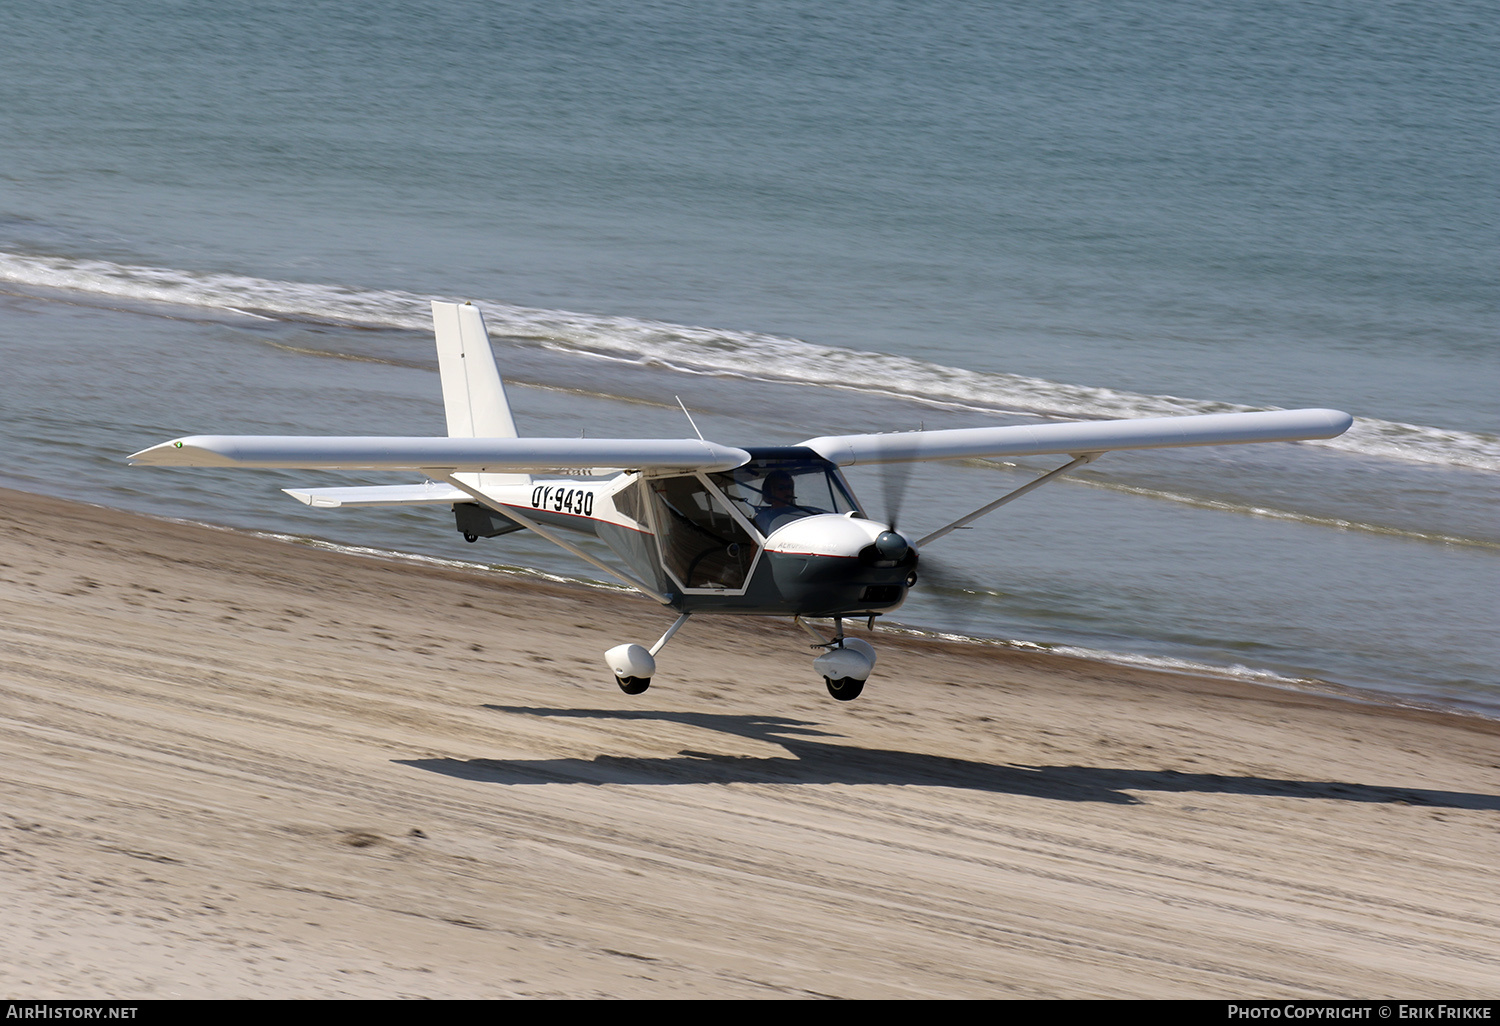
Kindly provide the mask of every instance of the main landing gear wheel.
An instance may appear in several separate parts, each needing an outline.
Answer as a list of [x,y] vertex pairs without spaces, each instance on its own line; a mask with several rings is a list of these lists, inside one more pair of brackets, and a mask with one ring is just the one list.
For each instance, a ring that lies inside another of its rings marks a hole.
[[637,695],[646,691],[650,684],[650,678],[627,676],[616,678],[620,688],[626,695]]
[[849,701],[855,699],[862,693],[865,681],[852,677],[835,678],[825,677],[825,681],[829,694],[838,701]]
[[636,644],[623,644],[610,649],[606,654],[606,662],[613,673],[621,690],[628,695],[639,695],[647,690],[656,668],[655,660],[648,650]]

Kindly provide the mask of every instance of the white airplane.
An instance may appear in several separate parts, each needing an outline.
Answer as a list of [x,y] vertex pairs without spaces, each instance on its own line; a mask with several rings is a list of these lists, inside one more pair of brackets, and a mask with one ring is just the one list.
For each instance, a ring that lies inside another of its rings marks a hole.
[[[844,618],[874,618],[898,608],[915,581],[921,548],[1041,485],[1114,450],[1323,439],[1343,434],[1353,420],[1344,412],[1318,409],[816,437],[792,446],[731,446],[691,439],[519,438],[480,312],[473,305],[432,302],[448,437],[187,436],[130,455],[130,463],[161,466],[414,471],[429,479],[420,485],[284,490],[313,508],[451,504],[459,532],[470,542],[528,528],[680,614],[654,645],[622,644],[607,650],[605,661],[627,695],[645,691],[656,671],[655,655],[695,613],[790,616],[816,639],[814,667],[835,699],[847,701],[860,695],[877,659],[869,642],[844,636]],[[870,517],[860,505],[839,469],[854,464],[1065,454],[1070,461],[918,540]],[[617,555],[625,567],[610,566],[569,541],[562,532],[594,534]],[[831,639],[804,622],[807,618],[834,620]]]

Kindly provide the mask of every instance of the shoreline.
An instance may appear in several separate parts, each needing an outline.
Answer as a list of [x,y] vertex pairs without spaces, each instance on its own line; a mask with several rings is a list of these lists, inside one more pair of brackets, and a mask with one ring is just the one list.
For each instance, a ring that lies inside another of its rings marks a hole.
[[17,996],[206,997],[1373,997],[1492,997],[1500,963],[1494,835],[1500,823],[1500,723],[1477,716],[1361,702],[1241,681],[881,632],[879,665],[863,698],[846,706],[826,697],[794,628],[752,617],[689,624],[665,653],[650,691],[624,697],[601,664],[608,644],[658,631],[664,612],[628,594],[369,557],[18,492],[0,491],[0,765],[10,806],[0,821],[1,978]]
[[[1109,668],[1131,668],[1150,673],[1218,680],[1400,710],[1420,711],[1500,722],[1500,713],[1416,696],[1351,686],[1316,678],[1295,678],[1252,667],[1223,667],[1171,657],[1115,653],[1063,643],[1047,643],[960,633],[893,622],[882,623],[874,633],[860,629],[857,621],[850,621],[857,636],[884,643],[901,637],[957,646],[976,646]],[[446,568],[463,573],[489,574],[520,582],[532,581],[633,598],[639,597],[628,587],[513,565],[461,560],[336,542],[316,537],[233,527],[177,518],[153,517],[166,522],[234,532],[291,545],[390,562]],[[728,616],[713,619],[784,621],[786,617]]]
[[[905,637],[956,645],[971,645],[1113,668],[1131,668],[1150,673],[1225,681],[1399,710],[1418,711],[1500,722],[1500,711],[1470,700],[1429,698],[1418,694],[1361,687],[1313,677],[1288,677],[1276,671],[1248,666],[1220,666],[1167,656],[1140,655],[1091,649],[1067,643],[1050,643],[955,632],[889,621],[873,632],[873,640],[883,643]],[[541,582],[604,594],[637,598],[637,594],[623,585],[563,575],[524,566],[459,559],[333,541],[311,535],[298,535],[127,510],[65,497],[0,487],[0,498],[9,491],[172,524],[228,532],[294,546],[407,565],[436,567],[467,573],[496,576],[520,582]],[[715,617],[716,622],[722,619],[779,621],[787,618],[748,617]],[[860,637],[872,635],[851,621]]]

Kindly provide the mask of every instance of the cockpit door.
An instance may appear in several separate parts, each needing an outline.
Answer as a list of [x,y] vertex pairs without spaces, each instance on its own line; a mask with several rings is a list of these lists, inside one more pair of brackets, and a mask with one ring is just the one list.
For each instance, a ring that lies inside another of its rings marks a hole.
[[733,511],[719,491],[703,475],[692,475],[650,478],[648,482],[657,541],[664,569],[679,587],[688,592],[744,592],[760,550],[759,540],[741,515]]

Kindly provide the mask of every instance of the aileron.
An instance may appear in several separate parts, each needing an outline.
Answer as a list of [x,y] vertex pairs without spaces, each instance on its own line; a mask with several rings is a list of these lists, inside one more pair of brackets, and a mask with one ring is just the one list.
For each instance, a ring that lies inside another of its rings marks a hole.
[[612,469],[632,469],[716,472],[735,468],[751,458],[745,450],[697,440],[525,438],[242,436],[194,435],[163,443],[130,455],[130,463],[155,466],[234,467],[271,469],[378,470],[526,473],[573,472]]
[[800,443],[840,466],[863,464],[987,457],[1095,453],[1119,450],[1304,440],[1335,437],[1347,430],[1353,420],[1348,414],[1335,410],[1306,409],[1289,411],[1275,411],[944,430],[921,432],[824,436]]

